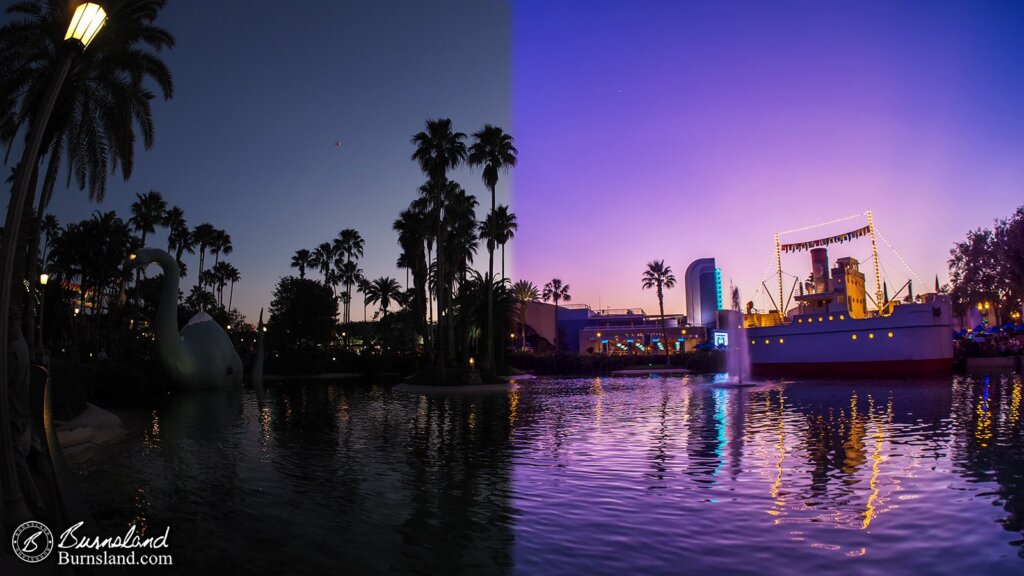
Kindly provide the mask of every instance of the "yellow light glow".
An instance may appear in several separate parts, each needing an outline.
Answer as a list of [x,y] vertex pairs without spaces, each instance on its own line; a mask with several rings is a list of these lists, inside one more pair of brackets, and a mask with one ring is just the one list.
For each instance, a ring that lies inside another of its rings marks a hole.
[[602,334],[601,332],[597,332],[596,336],[599,338],[603,335]]
[[821,322],[823,322],[823,317],[818,317],[818,321]]
[[803,321],[802,319],[798,319],[798,323],[802,323]]
[[780,344],[784,343],[784,339],[782,338],[780,338],[779,341]]
[[830,322],[831,321],[835,319],[834,318],[831,314],[828,318]]
[[874,337],[875,337],[873,333],[869,333],[869,339],[874,339]]
[[840,315],[839,319],[844,321],[845,317],[844,315]]
[[765,344],[769,344],[769,339],[765,339],[764,342]]
[[87,2],[78,6],[73,16],[65,37],[65,41],[73,39],[81,43],[83,47],[87,47],[95,37],[106,21],[106,13],[102,7],[95,3]]
[[47,273],[43,273],[41,274],[40,275],[40,284],[45,286],[48,282],[49,276]]
[[138,256],[134,253],[133,253],[129,255],[129,260],[130,260],[134,261],[137,257]]
[[470,357],[469,360],[469,364],[470,368],[475,368],[475,359],[474,357]]
[[813,323],[813,318],[808,318],[808,323]]
[[852,334],[852,340],[857,340],[857,334]]
[[752,339],[750,342],[752,345],[755,344],[755,340]]
[[887,336],[890,338],[894,337],[893,336],[893,332],[888,332]]

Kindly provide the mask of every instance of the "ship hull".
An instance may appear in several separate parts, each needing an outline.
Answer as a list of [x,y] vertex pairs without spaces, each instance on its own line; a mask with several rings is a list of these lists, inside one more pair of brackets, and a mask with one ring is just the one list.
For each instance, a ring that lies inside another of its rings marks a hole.
[[951,373],[953,363],[953,351],[951,315],[947,296],[935,296],[928,303],[899,305],[890,316],[860,319],[852,319],[838,313],[809,314],[795,317],[791,323],[779,326],[746,329],[751,374],[755,377],[819,377],[842,378],[882,377],[893,378],[926,377]]

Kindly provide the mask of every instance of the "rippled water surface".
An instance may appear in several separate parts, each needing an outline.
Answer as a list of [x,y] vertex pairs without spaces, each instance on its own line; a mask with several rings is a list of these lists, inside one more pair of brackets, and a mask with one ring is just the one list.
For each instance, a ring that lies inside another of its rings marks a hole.
[[237,573],[598,574],[1024,574],[1024,440],[1019,375],[999,378],[959,377],[937,382],[822,382],[766,383],[750,388],[728,387],[703,378],[607,378],[525,381],[505,392],[420,395],[383,386],[313,383],[272,387],[262,411],[251,394],[172,395],[151,409],[123,413],[129,438],[78,468],[84,491],[100,522],[119,530],[132,522],[161,531],[169,525],[176,572]]

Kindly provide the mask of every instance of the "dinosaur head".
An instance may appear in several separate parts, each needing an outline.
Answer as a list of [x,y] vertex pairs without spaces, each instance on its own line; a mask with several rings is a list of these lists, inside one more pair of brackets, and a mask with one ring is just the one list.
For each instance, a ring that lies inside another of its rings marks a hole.
[[124,264],[125,269],[129,270],[142,267],[154,262],[162,263],[167,260],[171,260],[169,254],[163,250],[152,248],[142,248],[130,253]]

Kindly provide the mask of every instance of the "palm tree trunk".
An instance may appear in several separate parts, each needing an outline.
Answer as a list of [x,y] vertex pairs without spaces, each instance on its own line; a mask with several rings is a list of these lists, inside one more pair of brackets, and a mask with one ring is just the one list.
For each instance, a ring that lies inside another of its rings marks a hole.
[[229,299],[229,303],[228,310],[231,310],[233,299],[233,289],[234,281],[232,281],[230,286]]
[[664,312],[663,299],[663,291],[659,285],[658,292],[659,306],[661,315],[663,336],[663,344],[665,352],[666,368],[671,366],[666,320]]
[[[494,341],[493,336],[493,263],[493,242],[488,242],[489,260],[487,290],[487,318],[486,331],[484,335],[486,342],[486,357],[484,366],[487,371],[493,370]],[[492,207],[492,221],[493,219],[493,205]],[[493,198],[493,189],[492,191],[492,200]]]
[[502,278],[503,282],[506,278],[505,273],[505,243],[502,243],[501,246],[502,253],[501,254],[501,260]]
[[560,351],[558,343],[558,339],[559,334],[557,321],[558,313],[558,300],[556,297],[554,300],[554,334],[555,352],[556,354]]

